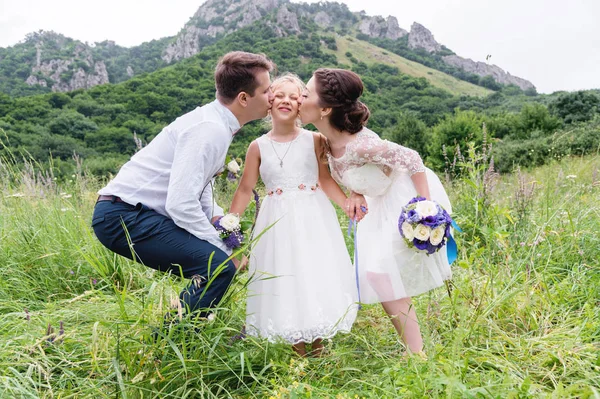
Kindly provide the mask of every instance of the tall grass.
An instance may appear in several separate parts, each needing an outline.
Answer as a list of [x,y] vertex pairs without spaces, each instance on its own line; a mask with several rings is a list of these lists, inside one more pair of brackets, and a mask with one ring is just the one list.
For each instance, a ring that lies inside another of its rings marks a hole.
[[[106,251],[93,235],[89,226],[98,182],[80,172],[70,181],[58,183],[33,162],[27,168],[17,167],[14,158],[0,161],[0,398],[382,398],[415,397],[492,398],[600,398],[600,208],[599,157],[571,158],[534,170],[499,176],[489,169],[489,159],[480,159],[474,151],[464,159],[462,177],[448,186],[462,233],[457,235],[460,253],[449,289],[439,289],[414,299],[425,337],[428,359],[402,356],[403,349],[382,310],[374,304],[364,307],[351,334],[337,336],[328,343],[326,357],[305,359],[295,356],[287,344],[275,345],[253,338],[237,339],[244,323],[246,274],[240,274],[212,320],[185,319],[178,325],[160,330],[157,339],[153,336],[171,302],[186,283],[175,276],[158,273]],[[220,191],[231,196],[231,187]]]

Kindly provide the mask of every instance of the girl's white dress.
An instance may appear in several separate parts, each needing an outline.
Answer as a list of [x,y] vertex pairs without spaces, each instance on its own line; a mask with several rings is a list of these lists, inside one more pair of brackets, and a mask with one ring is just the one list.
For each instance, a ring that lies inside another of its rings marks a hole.
[[281,143],[271,140],[266,134],[257,139],[261,156],[260,175],[268,192],[262,203],[255,227],[255,236],[273,224],[258,240],[252,250],[249,269],[251,278],[248,289],[246,328],[248,334],[265,338],[272,342],[285,341],[290,343],[311,342],[319,338],[330,338],[338,332],[349,332],[356,317],[357,307],[357,291],[352,264],[333,205],[318,186],[318,167],[312,132],[303,129],[292,143]]
[[358,225],[357,234],[357,264],[361,303],[384,302],[417,295],[443,285],[444,280],[451,279],[451,271],[445,247],[436,253],[428,256],[407,246],[399,232],[398,221],[402,208],[417,194],[410,176],[417,172],[426,172],[431,198],[451,213],[451,205],[447,195],[438,177],[430,170],[424,166],[420,156],[415,151],[380,138],[377,134],[364,127],[347,146],[345,153],[338,159],[329,154],[329,161],[333,176],[340,184],[357,193],[364,195],[367,201],[369,212]]

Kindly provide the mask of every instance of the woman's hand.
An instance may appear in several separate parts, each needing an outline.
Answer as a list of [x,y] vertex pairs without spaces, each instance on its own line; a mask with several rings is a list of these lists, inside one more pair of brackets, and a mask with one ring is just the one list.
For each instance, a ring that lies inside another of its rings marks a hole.
[[346,199],[345,207],[345,211],[348,217],[353,220],[358,221],[362,220],[368,212],[368,205],[363,195],[352,192],[349,198]]

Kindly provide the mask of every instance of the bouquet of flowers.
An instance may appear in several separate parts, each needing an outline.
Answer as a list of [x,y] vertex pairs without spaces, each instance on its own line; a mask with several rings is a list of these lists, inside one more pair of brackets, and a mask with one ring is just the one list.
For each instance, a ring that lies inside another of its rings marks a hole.
[[229,213],[214,222],[215,229],[219,232],[220,237],[228,248],[233,249],[231,250],[241,247],[244,240],[244,236],[242,232],[242,224],[238,215]]
[[427,200],[426,198],[417,196],[409,201],[409,203],[403,208],[399,218],[398,225],[400,233],[409,247],[413,247],[420,251],[425,252],[429,255],[434,253],[441,249],[451,237],[450,230],[453,222],[448,212],[435,202]]

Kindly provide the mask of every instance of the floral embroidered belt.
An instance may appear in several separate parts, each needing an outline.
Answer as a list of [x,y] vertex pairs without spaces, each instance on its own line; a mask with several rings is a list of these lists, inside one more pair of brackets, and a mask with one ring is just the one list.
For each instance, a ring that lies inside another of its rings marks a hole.
[[302,183],[295,187],[293,186],[285,187],[267,188],[267,196],[280,195],[286,192],[290,192],[315,191],[320,188],[318,182],[313,185],[306,185]]

